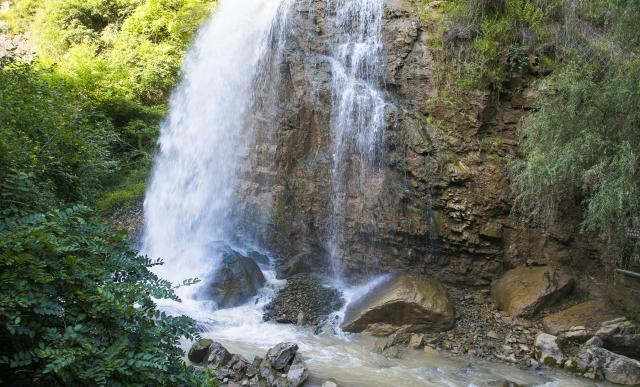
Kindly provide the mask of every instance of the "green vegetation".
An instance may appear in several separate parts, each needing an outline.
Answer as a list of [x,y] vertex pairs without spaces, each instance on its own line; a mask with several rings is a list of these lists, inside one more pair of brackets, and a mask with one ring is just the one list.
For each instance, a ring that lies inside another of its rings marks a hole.
[[157,278],[148,269],[161,263],[138,255],[123,236],[94,221],[86,207],[77,206],[66,210],[57,210],[42,214],[33,214],[2,220],[0,226],[0,375],[13,386],[128,386],[135,387],[147,385],[168,386],[206,386],[214,384],[207,376],[184,364],[181,359],[183,354],[178,345],[181,337],[195,338],[195,322],[186,317],[171,317],[157,311],[153,298],[177,299],[170,284]]
[[[637,22],[640,18],[640,3],[633,0],[601,0],[581,1],[557,0],[458,0],[444,3],[442,40],[439,44],[445,51],[446,70],[439,75],[450,91],[459,96],[472,89],[492,89],[499,92],[507,79],[515,73],[538,80],[537,109],[527,117],[522,126],[523,157],[510,162],[517,194],[515,210],[524,220],[544,225],[550,225],[562,211],[582,211],[582,230],[595,233],[628,251],[630,246],[622,246],[628,229],[640,229],[640,177],[639,173],[640,139],[640,36],[637,32]],[[430,1],[422,0],[421,5],[425,17],[435,12],[427,12]]]
[[112,142],[108,148],[113,161],[112,172],[102,183],[108,188],[118,186],[119,190],[130,190],[123,184],[130,184],[134,187],[144,186],[159,130],[159,124],[166,111],[166,104],[170,92],[177,82],[184,53],[197,28],[210,13],[216,1],[210,0],[18,0],[8,11],[0,15],[0,19],[5,20],[13,31],[26,34],[35,43],[38,60],[34,66],[46,70],[65,83],[71,94],[76,93],[81,100],[89,101],[113,127],[111,131]]
[[[136,254],[127,238],[102,224],[105,215],[125,208],[143,195],[160,122],[165,113],[168,94],[177,81],[182,56],[198,25],[209,13],[215,0],[20,0],[0,16],[16,32],[27,34],[37,45],[38,59],[28,64],[15,57],[0,57],[0,380],[16,387],[37,385],[58,386],[215,386],[214,379],[184,364],[179,342],[182,338],[193,339],[197,335],[194,321],[185,317],[170,317],[158,311],[153,299],[178,300],[170,284],[156,277],[149,269],[162,263]],[[99,208],[98,215],[80,203]]]

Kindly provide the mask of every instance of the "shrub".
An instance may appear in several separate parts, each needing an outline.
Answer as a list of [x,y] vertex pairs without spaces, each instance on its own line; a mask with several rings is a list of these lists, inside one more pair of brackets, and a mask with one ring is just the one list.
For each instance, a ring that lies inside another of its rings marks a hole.
[[123,236],[94,221],[86,207],[77,206],[66,210],[20,216],[0,221],[0,375],[13,386],[177,386],[204,386],[212,382],[182,362],[183,352],[178,345],[181,337],[196,338],[194,321],[186,317],[172,317],[157,311],[154,299],[177,299],[170,284],[148,270],[162,262],[138,255]]

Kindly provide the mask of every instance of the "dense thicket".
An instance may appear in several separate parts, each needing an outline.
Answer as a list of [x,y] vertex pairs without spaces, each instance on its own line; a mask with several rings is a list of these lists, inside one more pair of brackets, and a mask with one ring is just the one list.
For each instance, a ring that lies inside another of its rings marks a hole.
[[195,337],[195,322],[185,317],[170,317],[158,312],[153,299],[177,299],[169,283],[158,279],[149,269],[161,263],[136,254],[127,238],[103,225],[98,215],[78,203],[118,207],[143,193],[147,169],[168,93],[177,80],[180,61],[188,41],[214,2],[209,0],[44,0],[15,1],[9,12],[1,15],[16,32],[27,33],[38,46],[38,59],[28,64],[17,58],[0,58],[0,385],[21,386],[205,386],[214,384],[207,376],[184,364],[179,339]]
[[65,82],[82,100],[89,101],[107,120],[113,127],[108,135],[112,140],[106,149],[113,160],[112,173],[101,182],[109,188],[99,202],[100,208],[108,212],[123,208],[142,196],[146,179],[159,130],[159,124],[166,111],[166,102],[171,89],[177,83],[183,55],[197,28],[210,13],[216,0],[17,0],[9,10],[0,16],[14,32],[26,34],[34,45],[38,56],[36,67],[47,69]]
[[637,23],[640,18],[640,2],[633,0],[474,0],[470,1],[452,1],[446,4],[443,46],[451,63],[442,79],[461,93],[476,88],[492,88],[499,91],[510,74],[517,73],[539,80],[538,85],[537,109],[527,116],[522,126],[522,157],[511,162],[516,199],[514,211],[526,221],[549,226],[563,210],[582,212],[582,230],[594,232],[620,246],[630,243],[624,241],[629,230],[640,227],[640,180],[638,166],[640,151],[640,40]]
[[183,354],[178,345],[181,337],[194,338],[194,321],[185,317],[170,317],[158,311],[152,298],[177,299],[169,283],[159,279],[148,269],[161,263],[138,255],[123,236],[94,221],[86,207],[77,206],[66,210],[54,210],[44,214],[27,214],[0,221],[0,361],[0,384],[14,387],[27,386],[202,386],[212,385],[207,376],[185,365],[182,359]]

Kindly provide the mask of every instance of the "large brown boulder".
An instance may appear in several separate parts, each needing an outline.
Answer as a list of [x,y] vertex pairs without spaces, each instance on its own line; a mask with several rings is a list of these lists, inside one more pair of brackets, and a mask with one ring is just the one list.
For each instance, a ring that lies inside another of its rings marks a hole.
[[515,317],[530,317],[536,314],[539,310],[552,304],[569,293],[573,290],[574,279],[566,273],[558,269],[547,266],[539,267],[518,267],[507,272],[499,279],[492,284],[492,295],[498,308]]
[[389,333],[400,330],[407,332],[444,331],[452,328],[455,321],[454,308],[444,286],[437,281],[418,275],[399,275],[384,283],[347,308],[342,328],[346,332],[360,332],[381,326],[389,327]]
[[613,308],[602,301],[596,300],[589,300],[566,309],[546,316],[543,320],[543,325],[546,332],[556,336],[569,331],[576,327],[584,327],[590,336],[593,336],[603,323],[614,319],[620,317],[620,313],[617,313]]
[[210,299],[216,302],[219,308],[227,308],[240,305],[248,301],[251,297],[255,296],[260,288],[264,286],[265,278],[260,268],[252,259],[242,255],[223,242],[213,242],[208,247],[208,251],[213,259],[219,260],[219,266],[200,293],[200,298]]

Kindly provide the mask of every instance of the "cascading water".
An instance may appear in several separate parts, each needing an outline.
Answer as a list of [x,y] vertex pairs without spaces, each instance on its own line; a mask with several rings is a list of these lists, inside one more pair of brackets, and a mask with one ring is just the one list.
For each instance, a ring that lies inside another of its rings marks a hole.
[[333,140],[331,181],[332,185],[332,216],[330,224],[330,238],[329,243],[334,275],[339,277],[341,273],[340,260],[341,248],[344,243],[343,236],[344,217],[350,189],[356,189],[359,195],[364,195],[370,173],[382,156],[386,123],[384,115],[385,103],[384,93],[380,88],[383,84],[383,47],[381,35],[384,0],[335,0],[328,3],[333,10],[335,27],[339,31],[333,43],[333,55],[331,59],[333,104],[331,128]]
[[160,150],[145,201],[145,227],[143,239],[143,249],[148,255],[164,257],[168,262],[159,270],[161,275],[175,282],[202,275],[211,271],[216,259],[206,254],[206,244],[218,240],[229,240],[233,232],[234,221],[231,215],[236,205],[236,191],[242,173],[248,169],[248,153],[254,137],[254,122],[248,112],[255,104],[255,90],[265,90],[259,84],[269,58],[280,49],[290,0],[234,0],[222,1],[214,16],[202,29],[183,66],[184,79],[170,100],[170,114],[163,126],[159,142]]
[[[216,14],[202,29],[186,60],[182,83],[171,99],[169,116],[162,129],[159,153],[145,203],[144,251],[151,256],[166,257],[166,265],[158,270],[160,275],[176,283],[191,277],[200,277],[212,271],[216,259],[206,254],[205,245],[216,240],[233,241],[242,205],[236,198],[243,182],[257,172],[250,154],[257,149],[271,148],[269,144],[255,144],[270,138],[272,115],[277,114],[275,86],[290,15],[296,0],[222,0]],[[267,348],[281,341],[296,341],[313,374],[309,386],[319,386],[325,378],[334,377],[343,387],[404,387],[427,386],[473,387],[487,381],[506,377],[517,382],[560,387],[587,387],[587,383],[560,375],[534,375],[503,365],[464,362],[414,351],[397,361],[369,352],[373,338],[357,335],[313,335],[308,328],[263,322],[261,309],[283,281],[276,280],[274,272],[264,267],[268,285],[253,300],[239,307],[215,310],[205,302],[194,300],[184,288],[179,289],[183,304],[168,302],[159,305],[167,311],[188,314],[200,322],[204,336],[214,338],[234,352],[247,356],[262,355]],[[341,238],[348,192],[365,195],[366,183],[384,157],[385,101],[382,85],[383,48],[381,37],[383,0],[328,0],[325,5],[338,33],[332,38],[329,61],[332,71],[332,110],[331,135],[333,154],[331,175],[333,215],[330,244],[336,258],[344,242]],[[376,282],[344,289],[345,300],[354,300],[367,293]],[[340,266],[336,263],[334,272],[340,274]]]

